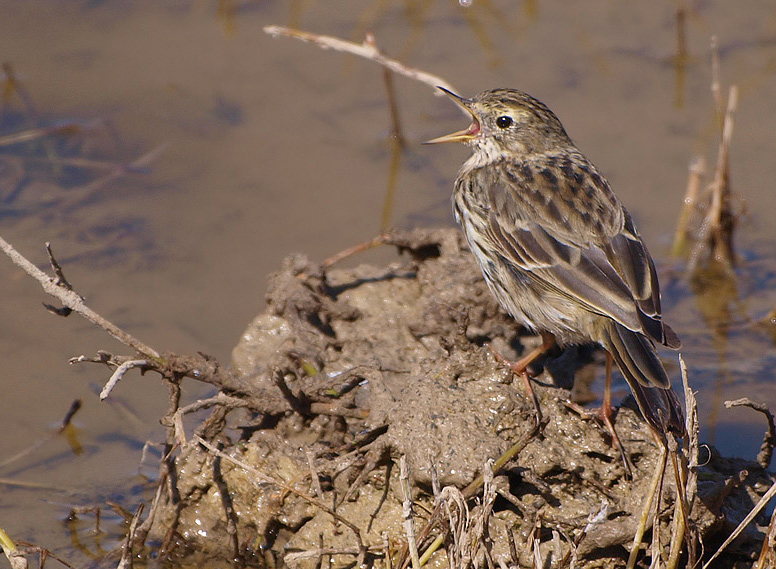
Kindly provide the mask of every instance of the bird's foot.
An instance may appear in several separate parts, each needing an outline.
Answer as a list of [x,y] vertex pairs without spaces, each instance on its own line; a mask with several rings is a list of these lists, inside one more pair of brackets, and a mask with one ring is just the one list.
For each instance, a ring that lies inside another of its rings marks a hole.
[[633,467],[623,444],[614,426],[612,419],[616,414],[615,410],[611,404],[607,405],[606,400],[599,413],[600,418],[610,435],[612,440],[612,444],[620,454],[625,471],[625,476],[627,480],[633,480]]
[[514,374],[519,376],[523,382],[527,393],[534,407],[534,414],[535,424],[537,428],[541,427],[543,421],[543,417],[538,399],[532,384],[531,379],[527,370],[527,366],[538,356],[534,355],[531,357],[532,353],[527,356],[516,361],[509,360],[497,351],[491,345],[489,348],[495,359],[500,363],[508,367]]
[[563,402],[566,407],[579,415],[584,420],[591,420],[600,421],[606,431],[612,439],[612,446],[619,452],[624,467],[626,479],[632,480],[633,476],[633,467],[624,446],[615,429],[612,419],[616,415],[616,411],[613,407],[609,406],[608,415],[604,405],[596,411],[595,409],[589,410],[578,403],[570,400],[564,400]]

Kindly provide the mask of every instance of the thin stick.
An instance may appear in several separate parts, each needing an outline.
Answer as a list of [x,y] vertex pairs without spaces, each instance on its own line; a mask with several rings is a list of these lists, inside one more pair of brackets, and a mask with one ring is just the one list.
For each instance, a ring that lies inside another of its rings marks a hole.
[[689,228],[689,222],[696,207],[700,191],[701,183],[704,177],[706,168],[706,160],[701,156],[696,156],[690,162],[687,186],[682,209],[677,224],[672,251],[673,256],[683,256],[687,247]]
[[142,502],[138,506],[130,524],[129,530],[122,548],[122,554],[121,559],[116,569],[132,569],[133,565],[133,546],[138,528],[140,519],[145,506]]
[[732,245],[732,232],[734,220],[730,207],[729,151],[734,123],[734,114],[737,106],[738,96],[738,90],[736,86],[730,86],[727,109],[724,116],[721,139],[719,147],[714,179],[711,185],[712,191],[712,202],[699,232],[696,245],[692,253],[687,269],[688,273],[693,273],[700,257],[700,251],[710,242],[712,246],[712,254],[721,261],[731,265],[735,262]]
[[230,456],[224,453],[211,444],[200,437],[195,435],[192,440],[203,446],[215,455],[236,465],[242,468],[247,472],[252,474],[263,483],[273,484],[299,497],[314,506],[329,514],[338,521],[348,527],[354,534],[358,543],[358,549],[361,554],[366,553],[367,549],[364,545],[361,537],[361,533],[358,527],[322,502],[295,488],[291,485],[267,475],[244,462]]
[[760,512],[770,501],[776,494],[776,483],[774,483],[736,528],[707,562],[703,565],[702,569],[707,569],[714,560],[723,552],[726,547],[740,535],[746,527]]
[[311,480],[311,484],[314,494],[318,498],[323,498],[324,494],[321,486],[318,472],[315,466],[315,454],[310,447],[305,447],[305,454],[310,472]]
[[763,469],[767,469],[771,461],[776,443],[776,425],[774,420],[774,416],[765,404],[753,402],[748,398],[743,398],[735,400],[723,402],[726,408],[730,408],[740,406],[744,406],[763,413],[766,417],[768,425],[760,450],[757,457],[757,462]]
[[[357,548],[329,548],[321,547],[321,548],[313,550],[295,552],[289,553],[283,558],[287,566],[304,560],[311,559],[320,558],[324,556],[343,555],[349,555],[355,556],[360,553]],[[385,545],[379,546],[371,546],[367,548],[368,552],[373,553],[379,553],[385,549]]]
[[407,66],[396,60],[383,55],[377,48],[373,39],[359,44],[331,36],[316,34],[281,26],[272,25],[263,27],[265,32],[274,37],[283,36],[297,39],[317,45],[323,49],[332,49],[339,52],[349,53],[375,62],[394,72],[428,85],[434,89],[434,95],[443,96],[437,87],[442,87],[451,91],[455,92],[453,86],[441,77]]
[[[535,425],[533,429],[524,435],[522,439],[517,442],[500,457],[496,461],[493,466],[493,473],[496,474],[510,461],[522,451],[534,437],[538,434],[541,429],[542,425]],[[474,496],[482,486],[484,481],[483,474],[477,476],[463,491],[463,495],[468,499]]]
[[76,399],[72,403],[58,429],[50,433],[35,443],[34,443],[18,453],[10,457],[0,461],[0,467],[3,467],[20,459],[41,447],[54,438],[62,434],[69,425],[74,415],[80,410],[82,403],[81,399]]
[[149,360],[131,360],[123,363],[118,367],[116,369],[107,382],[100,393],[99,397],[101,401],[104,401],[110,394],[112,390],[128,371],[134,368],[139,367],[143,368],[149,365]]
[[105,331],[118,341],[134,349],[148,358],[157,361],[161,361],[161,356],[153,349],[119,328],[89,308],[78,294],[58,284],[56,280],[47,275],[17,251],[0,236],[0,248],[12,261],[29,275],[39,282],[45,292],[61,301],[65,305]]
[[660,451],[659,464],[654,473],[650,485],[650,489],[645,501],[642,512],[626,566],[627,569],[633,569],[635,565],[641,546],[642,539],[647,525],[653,501],[657,493],[657,489],[660,485],[663,477],[667,460],[667,456],[668,450],[666,445],[660,442]]
[[734,124],[734,114],[737,107],[738,97],[738,88],[734,84],[729,90],[727,107],[724,118],[722,134],[713,184],[712,202],[709,214],[711,221],[711,229],[714,247],[713,254],[721,260],[732,264],[734,260],[732,248],[732,234],[733,216],[730,210],[730,191],[729,152]]
[[762,546],[760,555],[754,569],[767,569],[767,567],[773,567],[776,562],[776,511],[775,509],[773,514],[772,514],[768,529]]
[[400,458],[400,485],[402,490],[403,498],[402,506],[405,531],[413,569],[420,569],[421,565],[418,552],[415,533],[412,505],[412,495],[406,456],[402,455]]
[[350,247],[326,259],[321,265],[325,268],[330,267],[353,255],[389,242],[390,234],[386,232],[379,235],[369,241]]

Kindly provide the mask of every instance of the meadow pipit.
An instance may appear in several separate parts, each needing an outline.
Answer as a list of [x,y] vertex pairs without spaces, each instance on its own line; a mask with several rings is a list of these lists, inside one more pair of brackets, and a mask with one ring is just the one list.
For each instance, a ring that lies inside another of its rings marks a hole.
[[[658,280],[654,264],[631,218],[599,171],[573,144],[556,115],[541,102],[520,91],[508,89],[488,90],[469,100],[442,89],[473,117],[467,129],[428,142],[462,142],[472,147],[474,153],[462,166],[455,183],[453,196],[454,212],[488,285],[502,307],[518,321],[544,337],[543,346],[511,366],[526,377],[525,366],[555,341],[560,345],[598,343],[606,350],[608,364],[614,359],[628,383],[647,422],[663,438],[669,430],[681,436],[684,432],[683,410],[656,351],[655,342],[674,348],[681,346],[678,336],[662,321]],[[607,365],[608,388],[611,366]],[[604,413],[610,401],[606,395]]]

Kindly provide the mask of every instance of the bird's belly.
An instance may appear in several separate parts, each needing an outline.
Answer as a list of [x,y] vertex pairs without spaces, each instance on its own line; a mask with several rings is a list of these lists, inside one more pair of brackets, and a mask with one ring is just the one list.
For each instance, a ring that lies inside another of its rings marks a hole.
[[543,284],[541,280],[530,273],[509,264],[492,252],[488,255],[479,244],[470,241],[470,245],[491,291],[501,306],[517,321],[535,332],[549,332],[553,334],[560,345],[584,344],[594,341],[596,327],[594,323],[601,318],[587,310],[578,303]]

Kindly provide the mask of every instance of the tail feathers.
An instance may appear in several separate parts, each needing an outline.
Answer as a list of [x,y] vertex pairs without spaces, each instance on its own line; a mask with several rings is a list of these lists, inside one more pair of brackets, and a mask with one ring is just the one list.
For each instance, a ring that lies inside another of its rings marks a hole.
[[671,327],[664,323],[659,317],[649,316],[640,312],[639,317],[645,333],[659,343],[673,349],[679,349],[681,346],[681,341],[678,336]]
[[664,440],[666,432],[671,432],[678,437],[685,437],[686,433],[684,415],[682,405],[677,395],[672,388],[646,387],[628,380],[629,385],[640,410],[647,421]]
[[661,436],[670,431],[681,437],[685,432],[683,408],[677,396],[670,386],[670,380],[658,356],[653,343],[644,335],[630,330],[612,321],[605,329],[601,342],[614,359],[629,385],[645,419]]
[[664,368],[657,355],[654,345],[647,337],[642,334],[634,332],[612,321],[606,332],[607,337],[603,344],[614,358],[623,374],[628,378],[629,383],[633,380],[646,387],[657,387],[665,389],[670,387],[670,381]]

